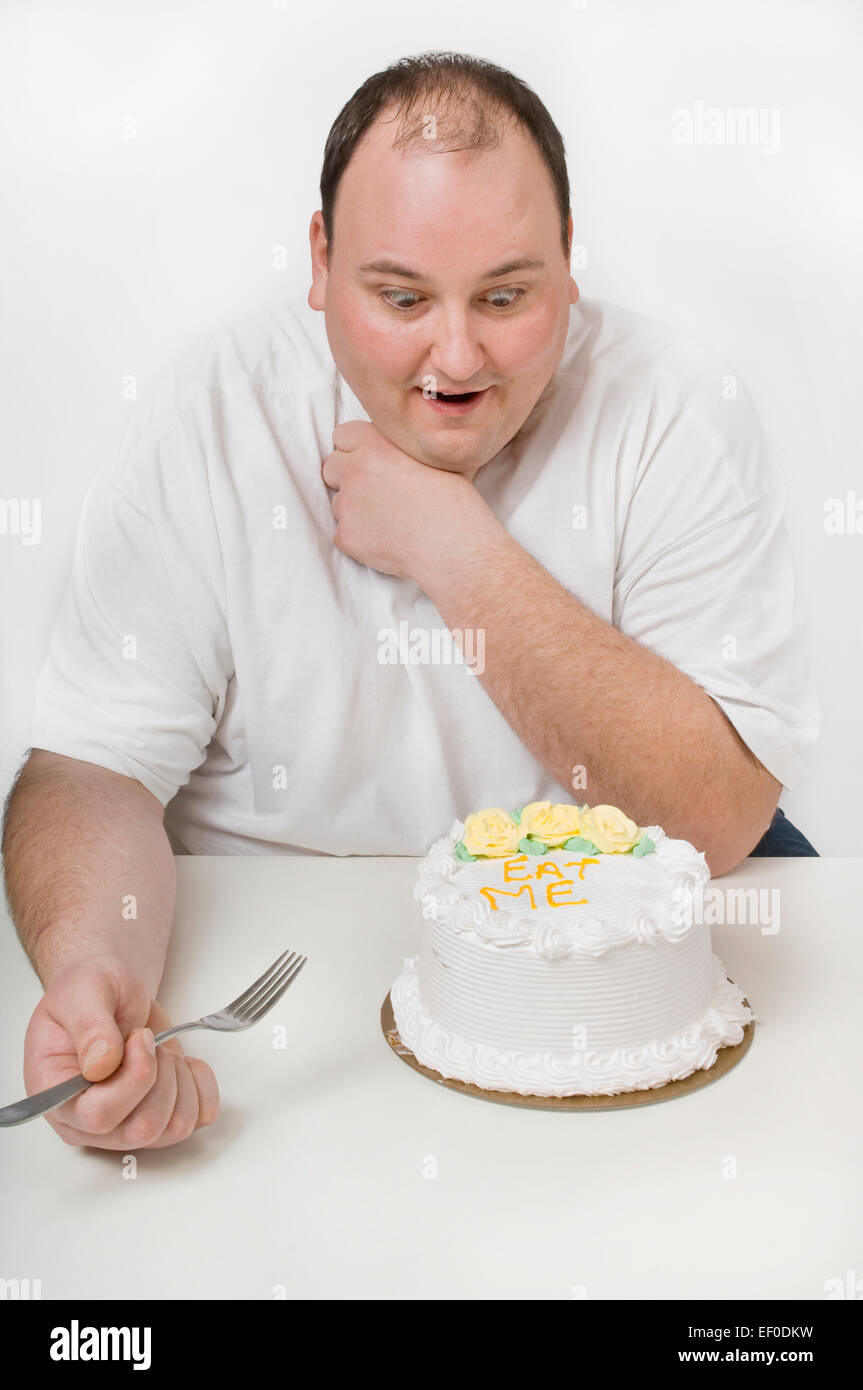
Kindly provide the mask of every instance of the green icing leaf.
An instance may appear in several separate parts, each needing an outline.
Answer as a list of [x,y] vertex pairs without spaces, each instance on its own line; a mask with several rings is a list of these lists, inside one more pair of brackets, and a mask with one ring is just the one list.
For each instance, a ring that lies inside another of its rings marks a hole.
[[544,854],[548,852],[548,846],[542,841],[538,839],[532,839],[529,837],[524,837],[519,843],[518,849],[523,853],[536,856]]
[[473,855],[465,848],[463,841],[459,840],[456,845],[455,850],[456,857],[465,862],[475,862],[478,856]]
[[646,834],[633,848],[631,852],[633,857],[639,858],[643,857],[655,849],[655,844]]
[[596,855],[601,853],[593,842],[580,836],[574,836],[565,841],[561,848],[573,851],[578,851],[590,855]]
[[522,807],[521,807],[512,812],[512,818],[516,824],[520,824],[521,817]]

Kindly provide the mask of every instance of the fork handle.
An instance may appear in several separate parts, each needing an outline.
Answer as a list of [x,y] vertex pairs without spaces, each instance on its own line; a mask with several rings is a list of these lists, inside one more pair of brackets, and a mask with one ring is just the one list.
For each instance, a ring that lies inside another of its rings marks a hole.
[[82,1075],[78,1075],[41,1092],[32,1095],[0,1109],[0,1126],[6,1127],[20,1124],[45,1113],[86,1090],[92,1083]]
[[[0,1109],[0,1127],[14,1126],[40,1116],[57,1107],[81,1093],[95,1083],[80,1074],[50,1088],[34,1094]],[[184,1025],[175,1026],[156,1035],[154,1041],[157,1046],[179,1033],[203,1026],[198,1020]]]
[[185,1024],[174,1026],[155,1035],[154,1041],[157,1045],[183,1032],[200,1028],[204,1026],[200,1020],[196,1020]]

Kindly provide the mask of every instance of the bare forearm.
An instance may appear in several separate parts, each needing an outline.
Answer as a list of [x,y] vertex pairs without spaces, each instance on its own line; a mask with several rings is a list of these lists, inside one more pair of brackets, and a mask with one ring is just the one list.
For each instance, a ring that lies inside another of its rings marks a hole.
[[484,671],[479,677],[491,698],[540,763],[572,795],[574,769],[584,767],[588,781],[580,799],[615,804],[640,823],[661,823],[670,835],[688,838],[705,851],[713,874],[725,872],[746,856],[768,826],[780,786],[761,766],[713,700],[678,668],[617,631],[568,592],[500,527],[460,560],[423,575],[423,585],[449,629],[481,629],[484,634]]
[[19,937],[44,987],[66,966],[85,956],[106,954],[120,959],[144,981],[154,997],[162,976],[172,924],[175,895],[175,867],[157,799],[130,779],[86,763],[36,749],[24,769],[9,802],[3,845],[6,894]]

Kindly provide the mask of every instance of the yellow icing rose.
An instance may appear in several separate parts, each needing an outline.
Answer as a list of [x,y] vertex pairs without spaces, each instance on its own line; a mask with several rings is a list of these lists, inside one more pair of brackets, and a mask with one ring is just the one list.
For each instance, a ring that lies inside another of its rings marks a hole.
[[463,843],[468,852],[476,856],[500,857],[516,853],[522,833],[518,825],[507,812],[499,808],[490,808],[466,816]]
[[592,808],[584,808],[580,815],[583,836],[594,843],[601,853],[622,853],[631,849],[643,837],[643,831],[617,808],[609,805],[600,805]]
[[551,847],[561,846],[569,837],[581,835],[581,824],[578,806],[566,804],[552,804],[547,800],[526,805],[522,810],[520,825],[522,836],[533,835]]

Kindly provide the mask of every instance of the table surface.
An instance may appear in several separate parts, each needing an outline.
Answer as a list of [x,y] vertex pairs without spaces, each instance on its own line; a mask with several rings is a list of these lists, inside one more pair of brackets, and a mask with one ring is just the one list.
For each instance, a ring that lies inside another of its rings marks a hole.
[[[604,1112],[553,1112],[493,1104],[448,1090],[399,1062],[380,1032],[379,1009],[406,956],[416,953],[422,918],[412,895],[417,861],[404,858],[179,857],[176,923],[161,998],[175,1022],[220,1008],[287,947],[307,953],[309,963],[268,1019],[236,1037],[201,1032],[183,1037],[186,1050],[211,1062],[223,1099],[218,1120],[181,1145],[133,1154],[66,1147],[43,1119],[0,1132],[0,1278],[41,1279],[42,1298],[270,1299],[275,1298],[542,1299],[825,1298],[825,1281],[863,1272],[859,1194],[861,1138],[859,1077],[862,859],[751,859],[711,886],[778,890],[779,931],[746,924],[713,926],[713,947],[750,999],[758,1017],[753,1044],[738,1066],[714,1083],[673,1101]],[[22,1096],[21,1061],[24,1031],[41,989],[7,921],[2,940],[0,1103]]]

